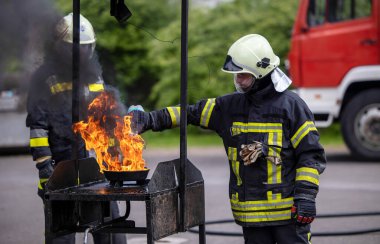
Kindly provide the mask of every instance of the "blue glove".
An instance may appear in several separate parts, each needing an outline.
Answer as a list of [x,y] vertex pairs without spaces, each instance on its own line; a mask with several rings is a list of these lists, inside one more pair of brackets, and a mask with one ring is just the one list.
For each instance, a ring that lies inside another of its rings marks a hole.
[[50,159],[48,159],[40,163],[37,163],[36,166],[39,171],[39,175],[38,194],[43,201],[44,199],[44,195],[46,190],[45,187],[46,183],[52,174],[54,169],[53,168],[54,160]]
[[134,111],[143,111],[144,113],[144,110],[142,106],[140,105],[131,105],[128,109],[127,113],[129,114],[130,113]]
[[310,224],[314,219],[316,215],[316,207],[315,202],[314,200],[300,199],[296,199],[293,206],[291,210],[291,215],[293,220],[294,219],[297,223],[302,224]]

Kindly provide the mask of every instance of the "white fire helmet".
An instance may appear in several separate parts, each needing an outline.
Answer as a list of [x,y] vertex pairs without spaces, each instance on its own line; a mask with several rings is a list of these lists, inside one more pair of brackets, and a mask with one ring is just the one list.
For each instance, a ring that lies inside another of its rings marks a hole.
[[269,43],[263,36],[256,34],[249,34],[239,39],[229,48],[226,60],[224,65],[222,71],[229,73],[250,73],[257,79],[261,79],[273,70],[279,65],[280,61],[279,57],[275,55]]
[[280,93],[290,86],[291,80],[278,68],[280,61],[279,57],[275,55],[271,46],[265,37],[258,34],[250,34],[242,37],[232,44],[228,51],[226,60],[223,66],[222,71],[235,74],[240,73],[249,73],[253,75],[256,80],[260,79],[272,72],[271,78],[276,90]]
[[[64,17],[60,20],[56,27],[56,37],[64,42],[71,43],[73,43],[73,13],[70,13]],[[95,33],[93,27],[89,21],[84,16],[80,15],[80,25],[79,29],[80,35],[80,44],[95,44],[96,40]]]

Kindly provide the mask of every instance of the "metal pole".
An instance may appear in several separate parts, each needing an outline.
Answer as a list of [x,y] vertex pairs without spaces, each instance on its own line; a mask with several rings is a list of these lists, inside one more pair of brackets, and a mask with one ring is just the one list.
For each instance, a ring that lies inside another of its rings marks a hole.
[[181,90],[180,88],[181,93],[180,102],[181,106],[180,123],[180,187],[180,227],[180,231],[186,231],[185,224],[185,198],[186,175],[187,147],[187,93],[188,59],[188,0],[182,0],[181,13]]
[[[79,97],[80,81],[79,74],[80,54],[79,49],[80,37],[79,33],[80,15],[80,0],[73,0],[73,35],[72,58],[72,124],[73,124],[79,121]],[[77,160],[79,152],[78,147],[80,138],[78,134],[76,134],[74,139],[72,143],[72,159]],[[76,163],[76,168],[78,168],[77,161]]]

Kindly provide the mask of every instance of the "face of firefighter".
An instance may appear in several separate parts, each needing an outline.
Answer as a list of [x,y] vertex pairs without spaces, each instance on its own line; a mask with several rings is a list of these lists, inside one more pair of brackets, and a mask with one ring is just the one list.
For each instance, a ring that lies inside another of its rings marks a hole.
[[[55,46],[55,50],[61,59],[64,63],[71,64],[72,60],[72,44],[70,43],[65,42],[61,41],[58,41]],[[81,44],[79,49],[80,53],[80,65],[84,65],[90,60],[92,56],[94,51],[94,47],[95,43],[91,43],[93,44]]]
[[253,75],[249,73],[238,73],[234,74],[234,83],[237,91],[241,93],[245,93],[249,91],[252,87],[255,81],[255,79]]

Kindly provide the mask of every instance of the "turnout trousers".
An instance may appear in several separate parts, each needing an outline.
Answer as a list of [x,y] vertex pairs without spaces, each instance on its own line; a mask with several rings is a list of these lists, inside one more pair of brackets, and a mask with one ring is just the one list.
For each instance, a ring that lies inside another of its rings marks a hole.
[[243,227],[243,232],[245,244],[311,244],[310,224],[303,225],[293,224],[289,224],[285,225],[275,226],[253,227]]

